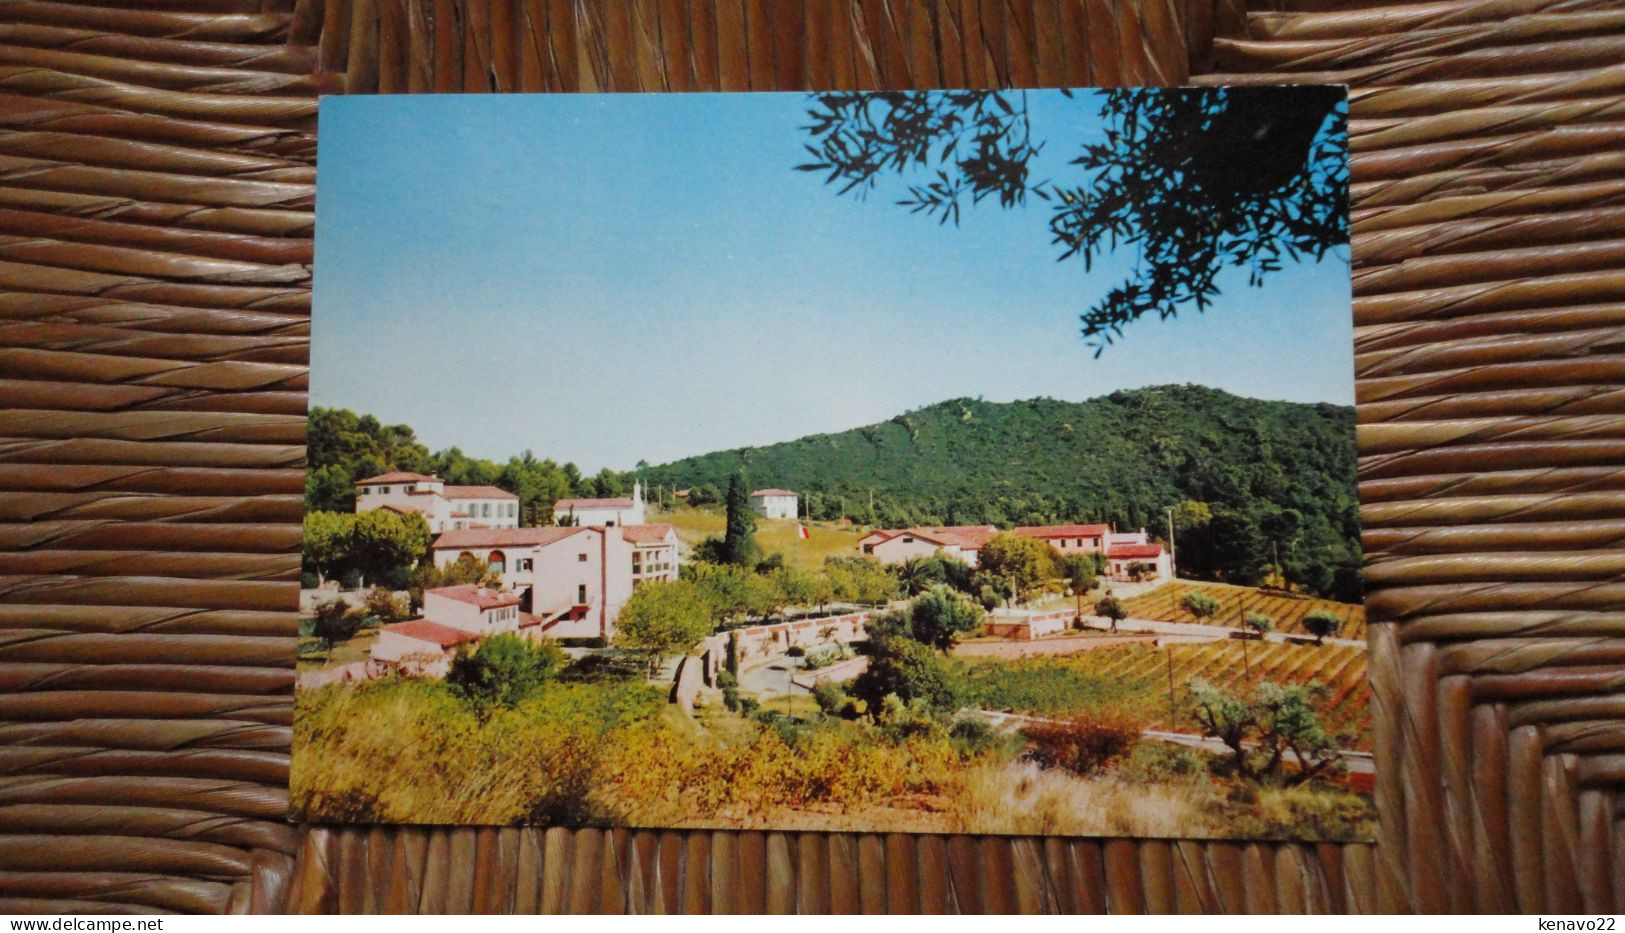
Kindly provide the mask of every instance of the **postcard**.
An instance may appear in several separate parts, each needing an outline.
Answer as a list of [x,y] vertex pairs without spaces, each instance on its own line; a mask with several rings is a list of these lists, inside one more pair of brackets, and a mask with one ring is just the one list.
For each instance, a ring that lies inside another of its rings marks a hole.
[[309,821],[1359,840],[1374,836],[1373,760],[1356,468],[1345,90],[1333,87],[717,94],[330,97],[321,103],[310,415],[291,813]]

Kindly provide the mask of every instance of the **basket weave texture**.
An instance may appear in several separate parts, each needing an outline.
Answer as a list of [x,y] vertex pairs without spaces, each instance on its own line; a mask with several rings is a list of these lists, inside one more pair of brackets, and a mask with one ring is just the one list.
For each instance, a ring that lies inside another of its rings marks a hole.
[[[1615,0],[1470,0],[1448,3],[1166,0],[143,0],[10,0],[0,7],[0,776],[0,911],[195,911],[1531,911],[1604,913],[1625,905],[1625,438],[1625,13]],[[1361,491],[1366,529],[1381,836],[1376,846],[796,833],[296,827],[286,823],[310,303],[317,96],[326,93],[699,90],[1335,81],[1350,84]]]

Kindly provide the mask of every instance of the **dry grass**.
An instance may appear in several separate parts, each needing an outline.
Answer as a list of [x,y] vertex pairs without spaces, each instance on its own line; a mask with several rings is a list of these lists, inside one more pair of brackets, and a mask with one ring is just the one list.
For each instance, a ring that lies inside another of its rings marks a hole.
[[1123,600],[1129,616],[1145,619],[1191,623],[1200,621],[1180,605],[1184,596],[1194,590],[1201,590],[1220,602],[1220,611],[1207,622],[1212,625],[1240,627],[1244,611],[1260,612],[1273,617],[1277,631],[1304,634],[1302,618],[1318,610],[1330,611],[1345,621],[1336,637],[1357,640],[1366,638],[1366,620],[1363,606],[1228,584],[1173,581],[1146,593]]
[[[757,518],[756,539],[764,555],[782,552],[787,565],[808,569],[822,568],[826,558],[832,556],[842,557],[859,556],[857,543],[864,531],[854,526],[841,526],[826,522],[799,522],[792,520],[773,520]],[[680,507],[652,515],[649,521],[671,523],[684,543],[694,546],[708,537],[722,537],[726,518],[721,511],[707,508]],[[809,540],[801,540],[797,535],[797,528],[804,523],[809,531]]]
[[1057,769],[1045,770],[1030,762],[983,763],[965,770],[947,816],[951,831],[973,833],[1212,838],[1307,838],[1334,841],[1370,839],[1375,831],[1375,811],[1370,801],[1354,793],[1310,788],[1261,788],[1235,798],[1229,785],[1202,775],[1179,781],[1152,783],[1113,773],[1085,779]]

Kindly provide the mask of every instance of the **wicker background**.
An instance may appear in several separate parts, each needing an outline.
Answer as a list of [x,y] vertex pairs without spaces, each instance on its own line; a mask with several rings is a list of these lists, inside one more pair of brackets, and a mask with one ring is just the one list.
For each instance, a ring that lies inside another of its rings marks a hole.
[[[0,540],[0,910],[618,910],[1609,911],[1625,906],[1625,545],[1625,11],[1616,0],[1472,0],[1458,3],[1290,2],[1280,10],[1234,0],[226,0],[0,0]],[[293,828],[285,820],[301,501],[317,94],[337,92],[764,89],[1275,81],[1294,79],[1351,84],[1360,431],[1379,749],[1380,844],[1343,846],[767,833]]]

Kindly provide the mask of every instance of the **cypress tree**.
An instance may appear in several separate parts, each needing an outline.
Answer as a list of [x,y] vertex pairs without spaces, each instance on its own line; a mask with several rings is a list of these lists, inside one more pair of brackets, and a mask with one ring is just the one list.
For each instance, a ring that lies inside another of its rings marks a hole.
[[745,476],[742,470],[735,472],[730,478],[726,498],[726,522],[723,552],[730,563],[745,566],[753,566],[758,556],[758,549],[754,540],[755,518],[750,508],[749,493]]

